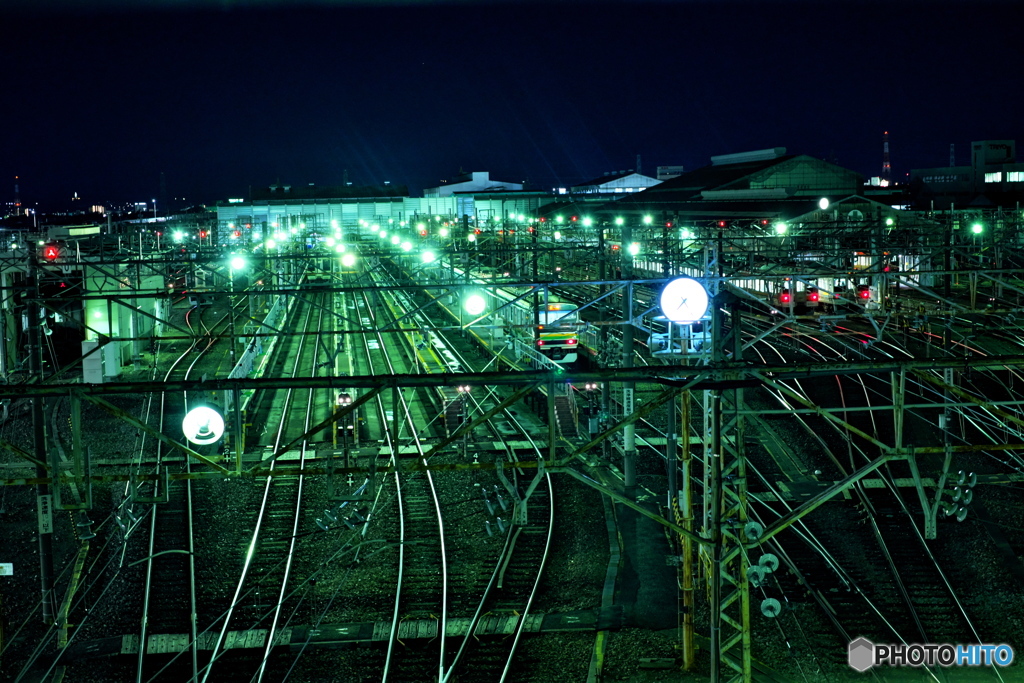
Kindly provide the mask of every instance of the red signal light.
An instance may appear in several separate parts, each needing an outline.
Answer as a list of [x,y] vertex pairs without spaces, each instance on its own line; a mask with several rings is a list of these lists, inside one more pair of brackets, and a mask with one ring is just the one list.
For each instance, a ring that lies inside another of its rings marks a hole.
[[717,221],[717,225],[719,228],[723,228],[726,227],[726,221],[722,220],[718,220],[720,221]]
[[207,233],[205,230],[201,230],[199,235],[201,239],[202,238],[206,238],[207,237]]
[[669,228],[673,227],[673,223],[671,221],[667,221],[665,225]]
[[427,231],[425,230],[420,230],[419,233],[421,237],[425,237],[427,235]]
[[47,245],[44,247],[43,254],[44,258],[48,261],[54,261],[60,256],[60,252],[57,246],[53,245]]
[[577,220],[577,216],[571,216],[570,220],[573,222],[576,222]]
[[760,222],[762,226],[764,226],[768,225],[769,221],[766,219],[762,219]]
[[474,234],[477,235],[481,234],[483,232],[479,229],[474,229]]
[[237,230],[233,232],[233,236],[236,237],[236,238],[241,236],[241,232]]
[[539,220],[539,222],[543,223],[546,222],[546,217],[540,217]]

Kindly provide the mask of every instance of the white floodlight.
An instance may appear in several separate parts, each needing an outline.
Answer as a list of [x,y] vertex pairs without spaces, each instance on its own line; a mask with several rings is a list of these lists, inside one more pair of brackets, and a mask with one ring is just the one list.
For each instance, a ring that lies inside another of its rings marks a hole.
[[182,422],[182,429],[187,440],[198,445],[204,445],[216,442],[223,436],[225,424],[222,416],[215,409],[205,406],[198,406],[187,413]]
[[486,308],[486,301],[482,295],[476,293],[468,296],[464,303],[464,310],[470,315],[477,316],[483,313]]

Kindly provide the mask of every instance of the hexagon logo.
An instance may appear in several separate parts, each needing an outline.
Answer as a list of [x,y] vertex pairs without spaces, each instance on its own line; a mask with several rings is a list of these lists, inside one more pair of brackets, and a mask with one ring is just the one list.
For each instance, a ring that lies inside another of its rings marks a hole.
[[872,642],[862,637],[861,637],[849,643],[848,650],[848,662],[850,667],[860,672],[864,672],[873,666],[874,654],[874,646]]

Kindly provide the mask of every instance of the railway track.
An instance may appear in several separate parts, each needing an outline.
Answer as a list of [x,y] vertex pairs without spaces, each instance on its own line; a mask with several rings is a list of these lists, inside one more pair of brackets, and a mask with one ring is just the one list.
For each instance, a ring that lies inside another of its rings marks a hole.
[[[266,674],[271,652],[282,636],[280,630],[288,599],[292,566],[300,521],[304,480],[303,476],[290,475],[265,478],[259,508],[236,586],[222,618],[213,622],[219,626],[209,661],[198,676],[199,681],[247,680],[262,681]],[[287,429],[292,411],[301,416],[302,434],[311,423],[312,390],[284,390],[272,402],[279,407],[276,434],[272,444],[275,452],[295,434]],[[304,367],[313,370],[316,351],[317,337],[301,334],[279,352],[292,375],[298,375]],[[323,308],[315,305],[299,304],[295,313],[302,318],[302,332],[319,329],[322,322]],[[249,647],[231,651],[230,631],[247,633]],[[301,467],[306,459],[306,443],[303,441],[292,462]],[[273,470],[275,460],[267,466]]]
[[[454,655],[446,659],[439,680],[446,681],[468,676],[475,680],[506,680],[512,669],[523,626],[536,600],[554,528],[554,511],[550,476],[544,474],[533,480],[520,481],[525,473],[511,469],[506,490],[495,484],[493,489],[482,488],[484,503],[491,515],[492,533],[504,540],[502,549],[495,558],[490,572],[471,577],[463,574],[453,578],[452,593],[463,597],[453,606],[452,615],[459,614],[465,632]],[[443,372],[451,366],[482,371],[488,363],[477,363],[459,349],[466,344],[437,328],[426,315],[414,314],[413,319],[420,330],[429,330],[429,346],[420,349],[420,368]],[[484,433],[473,438],[491,438],[506,445],[507,452],[502,457],[511,463],[519,459],[507,442],[513,439],[534,443],[530,433],[509,410],[499,413],[512,434],[501,432],[492,418],[479,427]],[[466,404],[466,420],[491,408],[505,396],[478,386],[478,392],[465,391],[459,400]],[[413,310],[415,303],[397,295],[399,309]],[[536,458],[544,459],[540,449],[534,445]],[[441,394],[438,401],[444,404],[450,397]],[[480,597],[471,602],[467,593]]]
[[[195,540],[193,530],[193,489],[190,479],[179,482],[162,482],[151,493],[152,502],[148,503],[149,539],[145,561],[145,583],[136,672],[136,681],[180,680],[183,676],[194,677],[198,671],[197,592],[195,566]],[[202,321],[203,307],[196,306],[186,312],[185,323],[197,336],[184,352],[174,360],[164,377],[165,382],[177,375],[186,379],[215,344],[214,330],[223,324],[223,317],[210,328]],[[173,469],[188,473],[192,465],[187,457],[176,463],[165,462],[167,455],[164,444],[157,441],[156,471]],[[181,407],[165,393],[160,395],[159,429],[163,432]]]

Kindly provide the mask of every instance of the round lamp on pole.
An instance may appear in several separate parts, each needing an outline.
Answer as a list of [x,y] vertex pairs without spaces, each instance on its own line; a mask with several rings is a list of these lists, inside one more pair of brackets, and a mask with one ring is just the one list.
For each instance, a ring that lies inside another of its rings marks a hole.
[[203,445],[215,443],[223,436],[225,424],[222,416],[215,410],[207,406],[198,406],[187,413],[182,422],[182,429],[187,440],[198,445]]
[[486,301],[483,296],[475,292],[467,297],[464,303],[464,310],[470,315],[477,316],[483,313],[486,309]]

